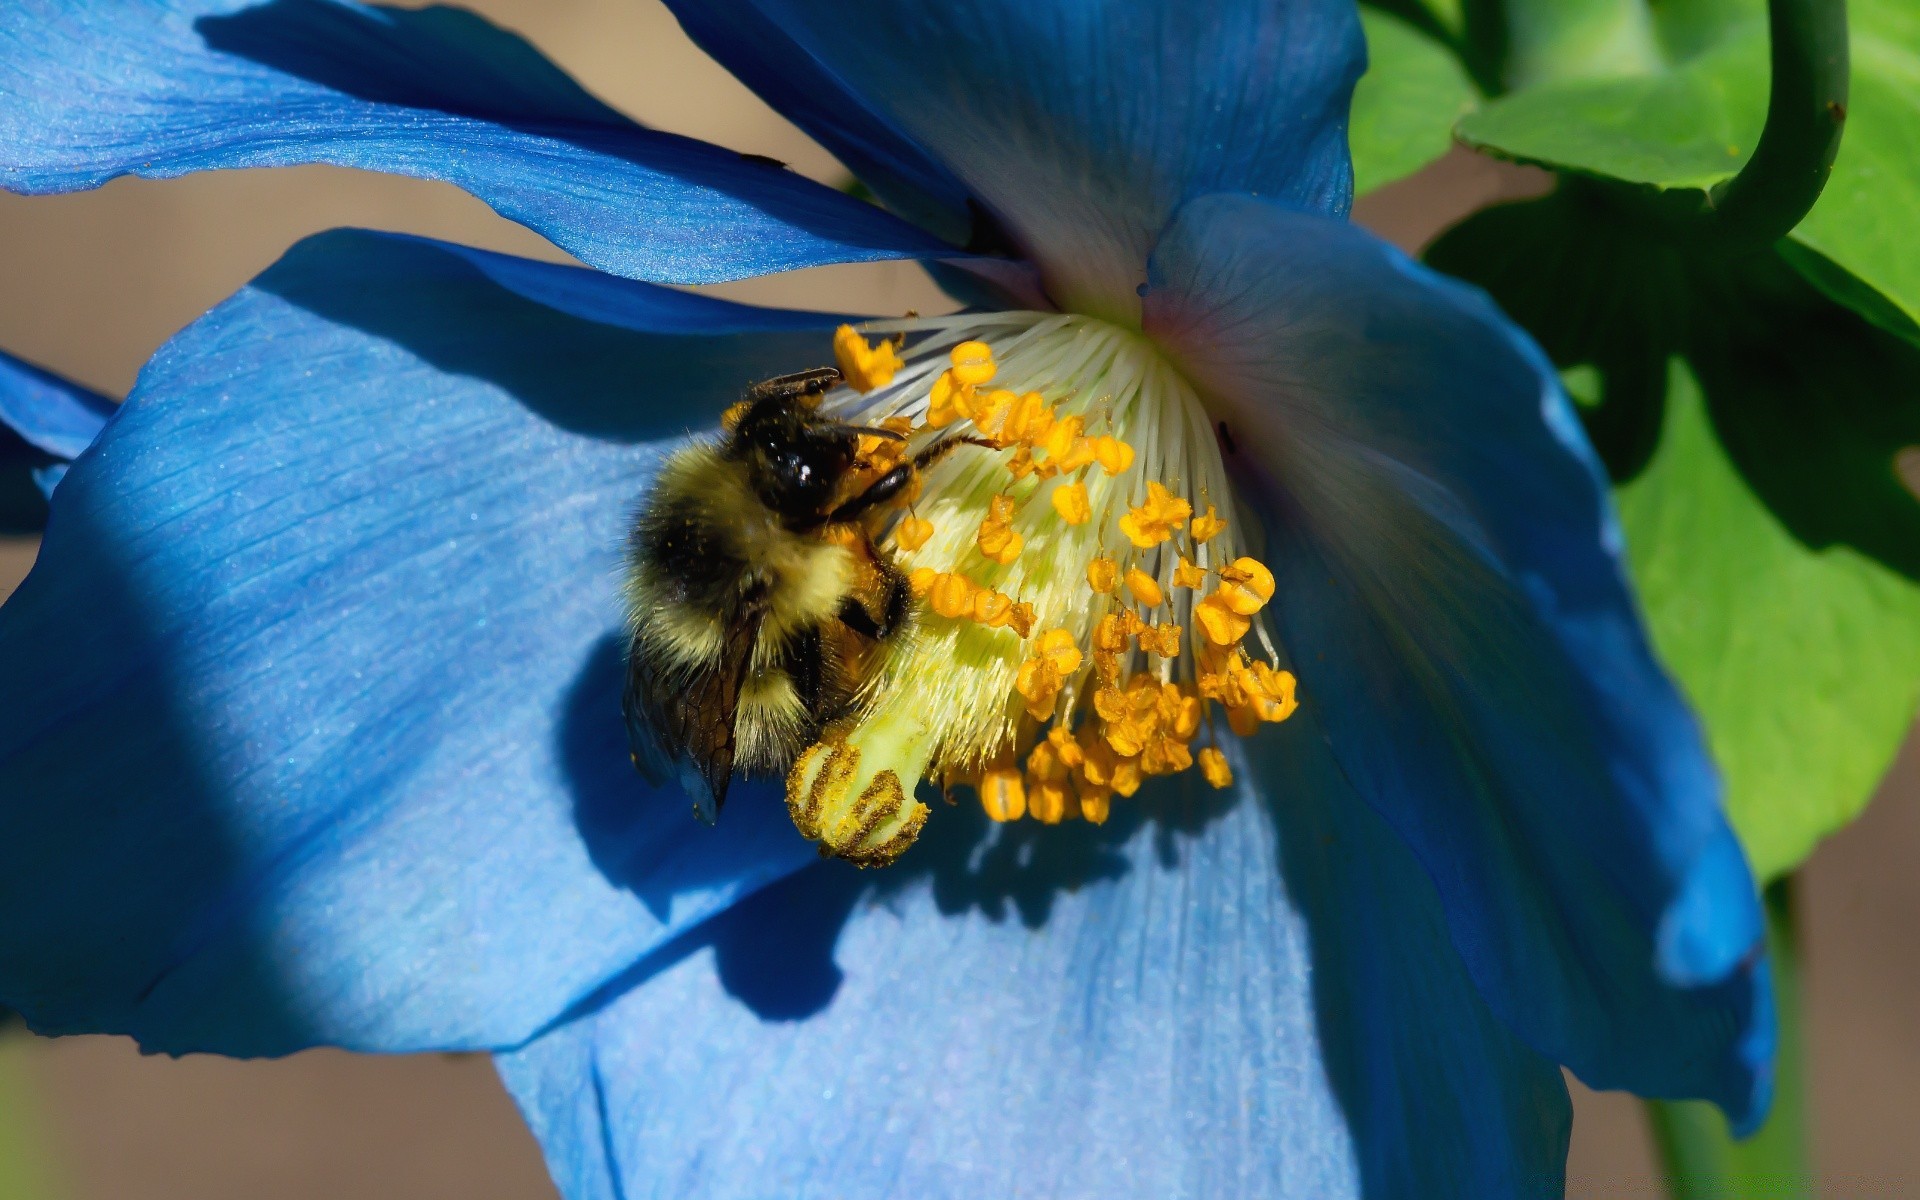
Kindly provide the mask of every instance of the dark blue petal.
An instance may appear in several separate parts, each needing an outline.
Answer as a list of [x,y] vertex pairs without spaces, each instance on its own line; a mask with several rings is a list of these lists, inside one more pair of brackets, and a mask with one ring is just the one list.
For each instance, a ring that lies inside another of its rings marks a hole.
[[[1364,65],[1364,43],[1351,0],[1149,0],[1123,4],[1102,0],[726,0],[718,7],[688,1],[674,5],[701,42],[804,127],[839,144],[868,146],[919,172],[916,196],[950,215],[942,230],[953,236],[951,187],[893,148],[901,134],[922,146],[1044,271],[1051,295],[1062,307],[1125,319],[1136,317],[1148,250],[1174,209],[1187,197],[1224,189],[1251,192],[1306,209],[1343,215],[1352,195],[1346,124],[1352,87]],[[844,136],[836,142],[819,107],[842,108],[852,96],[870,115],[840,118]],[[795,86],[774,79],[784,62],[799,71]],[[918,216],[917,198],[901,210]],[[876,190],[892,199],[884,178]]]
[[753,888],[814,858],[769,789],[740,791],[715,830],[695,823],[685,796],[646,788],[630,766],[620,716],[620,555],[627,515],[660,455],[758,376],[821,362],[829,346],[820,315],[765,312],[595,274],[390,236],[345,232],[314,238],[160,351],[127,403],[58,489],[40,561],[0,616],[0,1000],[46,1031],[128,1031],[150,1049],[271,1055],[322,1042],[380,1050],[497,1046],[523,1041],[655,947]]
[[407,10],[320,0],[15,0],[0,27],[0,186],[28,194],[92,188],[125,173],[162,177],[215,168],[327,163],[450,181],[592,265],[630,277],[681,283],[711,282],[828,263],[953,255],[951,248],[869,205],[791,173],[705,143],[643,129],[593,99],[519,39],[455,8]]
[[1225,795],[1167,788],[1156,802],[1120,806],[1107,826],[989,826],[975,805],[936,810],[921,843],[897,866],[877,875],[826,863],[759,892],[665,954],[626,996],[500,1060],[568,1200],[655,1197],[1118,1197],[1299,1198],[1558,1197],[1570,1116],[1559,1069],[1525,1048],[1486,1008],[1448,943],[1433,890],[1402,842],[1347,789],[1309,729],[1272,733],[1261,751],[1271,807],[1250,787]]
[[1279,590],[1269,610],[1312,704],[1353,784],[1408,841],[1440,889],[1457,947],[1494,1008],[1532,1043],[1597,1086],[1712,1098],[1743,1122],[1765,1108],[1772,1033],[1754,886],[1718,803],[1718,784],[1693,718],[1650,651],[1618,563],[1619,538],[1598,467],[1544,357],[1479,293],[1427,272],[1360,230],[1241,196],[1217,196],[1189,204],[1156,252],[1147,321],[1229,428],[1249,495],[1263,513]]
[[43,529],[47,513],[46,498],[64,473],[65,464],[88,446],[118,406],[112,400],[0,351],[0,533],[32,533]]
[[905,134],[870,109],[824,64],[758,11],[755,0],[665,0],[691,39],[788,119],[825,147],[872,189],[893,210],[948,241],[963,245],[972,237],[974,217],[965,186]]

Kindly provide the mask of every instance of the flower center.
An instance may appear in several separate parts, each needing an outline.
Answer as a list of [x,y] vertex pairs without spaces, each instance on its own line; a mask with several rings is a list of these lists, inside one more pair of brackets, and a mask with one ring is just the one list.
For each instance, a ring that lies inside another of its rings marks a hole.
[[[890,428],[907,440],[861,439],[862,469],[880,474],[945,439],[954,445],[926,468],[878,543],[903,567],[921,604],[916,626],[879,668],[858,716],[800,757],[788,779],[789,806],[800,829],[832,852],[865,864],[892,861],[927,819],[925,805],[899,802],[917,780],[973,788],[994,820],[1106,820],[1113,796],[1132,796],[1146,777],[1198,768],[1215,788],[1232,783],[1218,726],[1243,734],[1296,708],[1293,676],[1281,668],[1260,614],[1275,589],[1270,571],[1246,550],[1218,444],[1197,395],[1143,336],[1083,315],[1008,312],[877,322],[838,331],[834,346],[848,385],[830,394],[824,407],[847,420]],[[875,347],[861,333],[892,336]]]

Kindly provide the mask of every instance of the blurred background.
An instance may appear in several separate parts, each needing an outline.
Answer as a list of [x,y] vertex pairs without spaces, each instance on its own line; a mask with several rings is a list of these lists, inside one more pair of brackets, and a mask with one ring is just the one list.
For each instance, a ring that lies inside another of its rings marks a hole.
[[[363,1057],[319,1050],[272,1062],[147,1058],[121,1038],[34,1039],[16,1026],[0,1030],[0,1158],[30,1161],[19,1200],[311,1200],[460,1197],[464,1200],[549,1200],[554,1194],[535,1147],[483,1056]],[[32,200],[0,194],[0,346],[117,397],[125,394],[153,349],[311,232],[346,225],[408,231],[549,260],[567,256],[450,186],[322,168],[210,174],[166,182],[122,179],[90,194]],[[1920,1196],[1920,1024],[1913,1015],[1920,992],[1920,869],[1920,747],[1910,745],[1863,819],[1825,845],[1802,873],[1815,1151],[1826,1196]],[[692,46],[654,0],[465,0],[466,5],[521,33],[601,98],[649,125],[783,160],[804,174],[837,184],[847,173]],[[1363,200],[1355,217],[1411,251],[1475,207],[1540,190],[1543,177],[1459,154]],[[1577,1113],[1568,1194],[1594,1198],[1663,1196],[1637,1101],[1575,1088]],[[884,313],[952,308],[916,266],[882,264],[812,271],[713,289],[735,298],[796,307]],[[10,592],[33,563],[33,541],[0,538],[0,597]]]

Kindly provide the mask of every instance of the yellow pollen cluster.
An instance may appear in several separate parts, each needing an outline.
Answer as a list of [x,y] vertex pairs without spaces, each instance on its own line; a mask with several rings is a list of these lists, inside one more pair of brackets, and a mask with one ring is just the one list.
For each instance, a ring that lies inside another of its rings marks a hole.
[[858,392],[865,393],[888,384],[904,364],[898,356],[898,343],[892,340],[882,341],[877,347],[871,344],[849,325],[840,325],[835,332],[833,347],[838,367],[847,383]]
[[[1194,769],[1214,788],[1231,787],[1234,774],[1218,741],[1216,707],[1236,735],[1287,719],[1297,708],[1293,675],[1251,655],[1244,644],[1276,590],[1274,575],[1261,561],[1235,553],[1226,520],[1210,502],[1201,514],[1176,479],[1121,479],[1140,461],[1134,446],[1116,435],[1114,410],[1107,402],[994,384],[1002,372],[989,343],[968,339],[950,347],[947,365],[924,388],[924,420],[890,416],[878,424],[908,441],[868,435],[859,444],[861,470],[882,472],[908,458],[910,440],[968,421],[972,428],[937,434],[974,443],[959,455],[997,455],[997,466],[970,457],[953,460],[971,492],[933,491],[940,526],[916,513],[908,495],[889,535],[894,549],[907,556],[938,555],[908,571],[910,588],[925,606],[923,637],[949,638],[956,672],[999,662],[1012,692],[1004,714],[984,713],[1001,732],[965,741],[959,754],[942,748],[944,733],[930,733],[928,775],[973,787],[993,820],[1107,820],[1113,796],[1132,797],[1145,779]],[[884,386],[904,367],[891,341],[874,346],[845,326],[834,339],[841,370],[858,392]],[[1153,438],[1149,422],[1146,469],[1157,475],[1181,468]],[[1020,642],[980,640],[965,629],[1006,630]],[[1079,547],[1085,571],[1061,547]],[[1010,383],[1022,380],[1017,365],[1007,368]],[[1029,382],[1050,377],[1029,366]],[[897,391],[926,376],[909,375]]]

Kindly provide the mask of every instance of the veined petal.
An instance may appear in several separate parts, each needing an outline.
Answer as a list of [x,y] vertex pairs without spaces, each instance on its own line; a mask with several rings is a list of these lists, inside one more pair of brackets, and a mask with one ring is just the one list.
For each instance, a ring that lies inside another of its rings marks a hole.
[[976,805],[941,812],[910,856],[878,876],[828,862],[770,887],[709,924],[620,999],[500,1060],[568,1200],[652,1197],[1312,1197],[1557,1197],[1570,1117],[1558,1069],[1525,1048],[1485,1007],[1448,943],[1432,889],[1403,844],[1345,788],[1311,734],[1288,727],[1262,748],[1264,783],[1286,785],[1268,804],[1248,785],[1224,799],[1164,789],[1149,821],[1131,804],[1104,826],[989,826]]
[[1598,468],[1547,362],[1482,294],[1434,275],[1352,227],[1238,195],[1190,203],[1156,251],[1147,329],[1171,351],[1228,429],[1248,496],[1264,515],[1278,590],[1270,610],[1300,683],[1354,786],[1408,841],[1438,886],[1458,948],[1492,1006],[1534,1045],[1597,1086],[1712,1098],[1743,1122],[1765,1109],[1772,1034],[1757,898],[1740,849],[1719,810],[1717,781],[1692,716],[1652,656],[1618,564],[1619,539]]
[[65,472],[66,464],[90,443],[118,407],[114,402],[84,387],[0,351],[0,532],[36,532],[45,525],[46,499]]
[[587,262],[615,274],[664,282],[705,283],[828,263],[957,254],[951,248],[869,205],[784,170],[694,140],[643,129],[590,97],[522,40],[452,7],[406,10],[324,0],[19,0],[0,23],[0,186],[29,194],[86,189],[125,173],[163,177],[216,168],[327,163],[450,181]]
[[[374,1050],[493,1047],[521,1042],[658,945],[755,887],[813,859],[772,789],[742,791],[716,831],[694,822],[685,795],[648,788],[630,766],[619,710],[623,616],[617,592],[625,520],[659,456],[757,377],[828,355],[828,332],[795,329],[830,317],[765,312],[595,274],[390,236],[341,231],[312,239],[160,351],[126,404],[58,490],[40,561],[0,614],[0,997],[46,1032],[127,1031],[151,1050],[278,1054],[321,1042]],[[603,318],[587,322],[522,297],[531,295]]]
[[925,148],[1043,269],[1051,296],[1063,307],[1133,324],[1148,250],[1174,209],[1188,197],[1226,189],[1250,192],[1305,209],[1343,215],[1352,197],[1346,123],[1352,87],[1365,63],[1357,10],[1340,0],[1231,0],[1227,3],[981,0],[728,0],[721,10],[695,15],[693,4],[675,4],[705,45],[812,132],[821,121],[763,78],[776,55],[761,48],[790,45],[808,79],[823,78],[835,96],[854,95],[875,115],[862,129],[898,130]]

